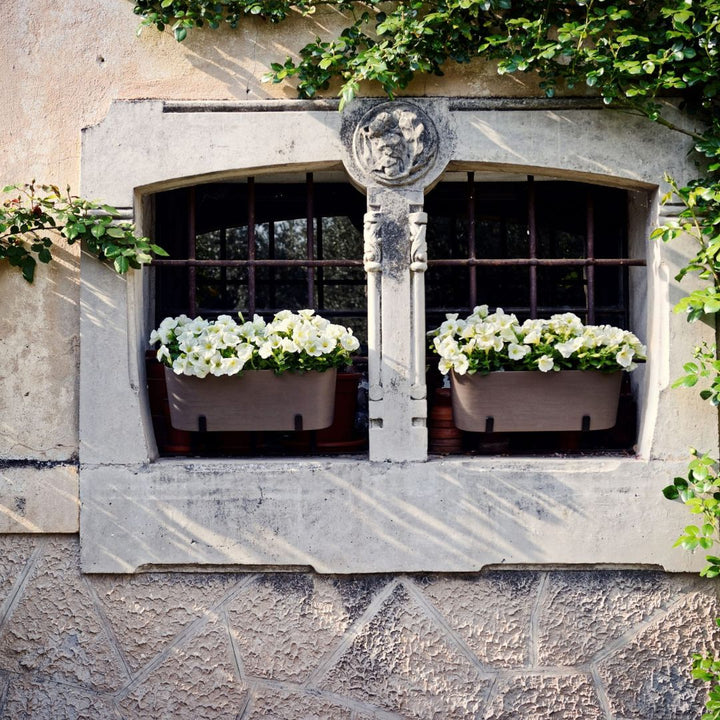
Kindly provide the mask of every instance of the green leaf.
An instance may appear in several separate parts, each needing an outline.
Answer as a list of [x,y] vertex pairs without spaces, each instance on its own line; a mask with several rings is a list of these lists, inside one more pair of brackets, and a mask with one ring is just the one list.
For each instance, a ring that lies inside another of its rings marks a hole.
[[129,266],[129,262],[127,257],[120,255],[115,259],[113,264],[115,269],[118,274],[124,274],[128,272]]

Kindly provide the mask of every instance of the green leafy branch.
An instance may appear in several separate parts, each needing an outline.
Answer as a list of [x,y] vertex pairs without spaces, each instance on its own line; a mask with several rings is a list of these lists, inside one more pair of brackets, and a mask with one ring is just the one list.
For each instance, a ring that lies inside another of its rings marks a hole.
[[[693,678],[706,682],[712,683],[706,702],[706,708],[707,712],[703,714],[701,720],[720,720],[720,662],[713,657],[708,655],[695,654],[693,657],[693,667],[692,674]],[[716,624],[720,625],[720,620],[716,620]]]
[[34,181],[23,185],[9,185],[2,190],[12,195],[0,205],[0,260],[7,260],[11,266],[17,267],[28,282],[33,282],[37,263],[48,263],[52,260],[53,238],[63,238],[69,246],[81,240],[87,249],[99,258],[112,261],[115,270],[121,274],[150,262],[153,254],[167,256],[165,251],[144,237],[138,237],[131,223],[114,221],[119,212],[113,207],[71,195],[69,187],[63,195],[56,185],[36,185]]
[[[700,454],[696,449],[691,450],[692,458],[688,466],[687,477],[676,477],[672,484],[662,489],[666,499],[682,501],[691,513],[701,516],[701,523],[687,526],[676,542],[674,547],[681,547],[686,550],[695,551],[698,547],[708,551],[717,541],[720,524],[720,479],[718,475],[718,462],[708,454]],[[717,577],[720,573],[720,557],[709,555],[705,557],[708,564],[700,573],[706,577]]]

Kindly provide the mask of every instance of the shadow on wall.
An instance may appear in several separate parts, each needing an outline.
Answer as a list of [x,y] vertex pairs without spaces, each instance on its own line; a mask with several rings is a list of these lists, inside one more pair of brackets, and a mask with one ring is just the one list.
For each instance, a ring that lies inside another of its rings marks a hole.
[[[187,61],[197,70],[222,84],[232,99],[261,99],[271,97],[295,98],[297,95],[291,82],[279,84],[262,83],[262,78],[270,69],[270,64],[275,62],[283,64],[288,55],[296,56],[299,50],[307,44],[315,41],[318,36],[327,37],[340,32],[347,22],[342,13],[331,7],[319,10],[310,17],[303,17],[297,13],[281,23],[275,24],[253,17],[243,18],[235,31],[225,24],[215,31],[190,30],[180,47]],[[323,92],[333,97],[337,94],[339,87]],[[147,28],[144,32],[156,32]]]
[[[491,564],[526,562],[606,562],[619,548],[600,518],[615,516],[617,498],[606,499],[617,477],[616,461],[572,462],[563,469],[562,460],[542,471],[543,462],[534,461],[532,470],[521,460],[503,458],[502,467],[475,461],[447,460],[398,467],[364,460],[280,461],[165,460],[141,467],[85,466],[81,474],[83,568],[88,572],[130,572],[185,564],[219,566],[299,566],[332,573],[414,571],[474,571]],[[598,515],[588,516],[587,507]]]

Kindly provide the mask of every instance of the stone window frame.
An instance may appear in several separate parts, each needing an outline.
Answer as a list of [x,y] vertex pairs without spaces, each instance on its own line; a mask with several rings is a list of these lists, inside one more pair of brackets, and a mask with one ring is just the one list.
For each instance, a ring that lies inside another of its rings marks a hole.
[[[687,326],[669,310],[680,292],[671,279],[687,248],[648,245],[648,271],[635,281],[647,304],[638,311],[646,321],[651,357],[641,382],[642,416],[637,458],[538,458],[426,459],[423,388],[406,376],[407,407],[395,428],[387,419],[392,405],[380,397],[375,431],[380,449],[364,464],[348,459],[259,461],[156,459],[144,388],[142,359],[147,328],[147,272],[117,278],[108,267],[84,255],[81,268],[80,470],[82,567],[86,572],[124,572],[179,567],[254,569],[259,567],[312,568],[320,572],[474,571],[492,563],[636,563],[661,565],[669,570],[691,570],[698,562],[672,551],[672,539],[683,514],[659,495],[664,479],[682,471],[690,442],[718,445],[711,409],[667,389],[682,364],[684,348],[712,335],[712,329]],[[358,181],[352,153],[352,128],[379,103],[365,100],[340,117],[332,103],[192,103],[140,101],[114,103],[104,122],[83,132],[83,192],[120,207],[144,229],[152,222],[147,197],[158,190],[280,169],[324,169],[343,162]],[[410,182],[429,184],[449,165],[456,170],[483,168],[619,185],[633,191],[634,237],[644,238],[659,216],[658,191],[664,170],[682,179],[691,171],[686,159],[689,143],[675,134],[641,120],[570,102],[528,103],[409,99],[408,103],[442,126],[437,155],[435,169],[410,169]],[[422,190],[412,188],[407,205],[400,211],[422,226]],[[156,152],[180,135],[198,149],[192,156]],[[385,203],[396,189],[380,183],[370,195],[370,225],[374,199]],[[425,330],[411,320],[410,342]],[[237,141],[252,135],[255,143]]]

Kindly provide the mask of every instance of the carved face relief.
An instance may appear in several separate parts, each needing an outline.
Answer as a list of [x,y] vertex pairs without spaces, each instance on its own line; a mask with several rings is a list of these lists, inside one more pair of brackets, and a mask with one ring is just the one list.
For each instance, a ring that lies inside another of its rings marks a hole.
[[385,104],[370,111],[363,117],[356,129],[353,140],[353,147],[356,159],[361,168],[378,182],[388,185],[405,184],[424,172],[437,152],[437,133],[431,120],[421,109],[408,103],[397,102],[390,104]]

